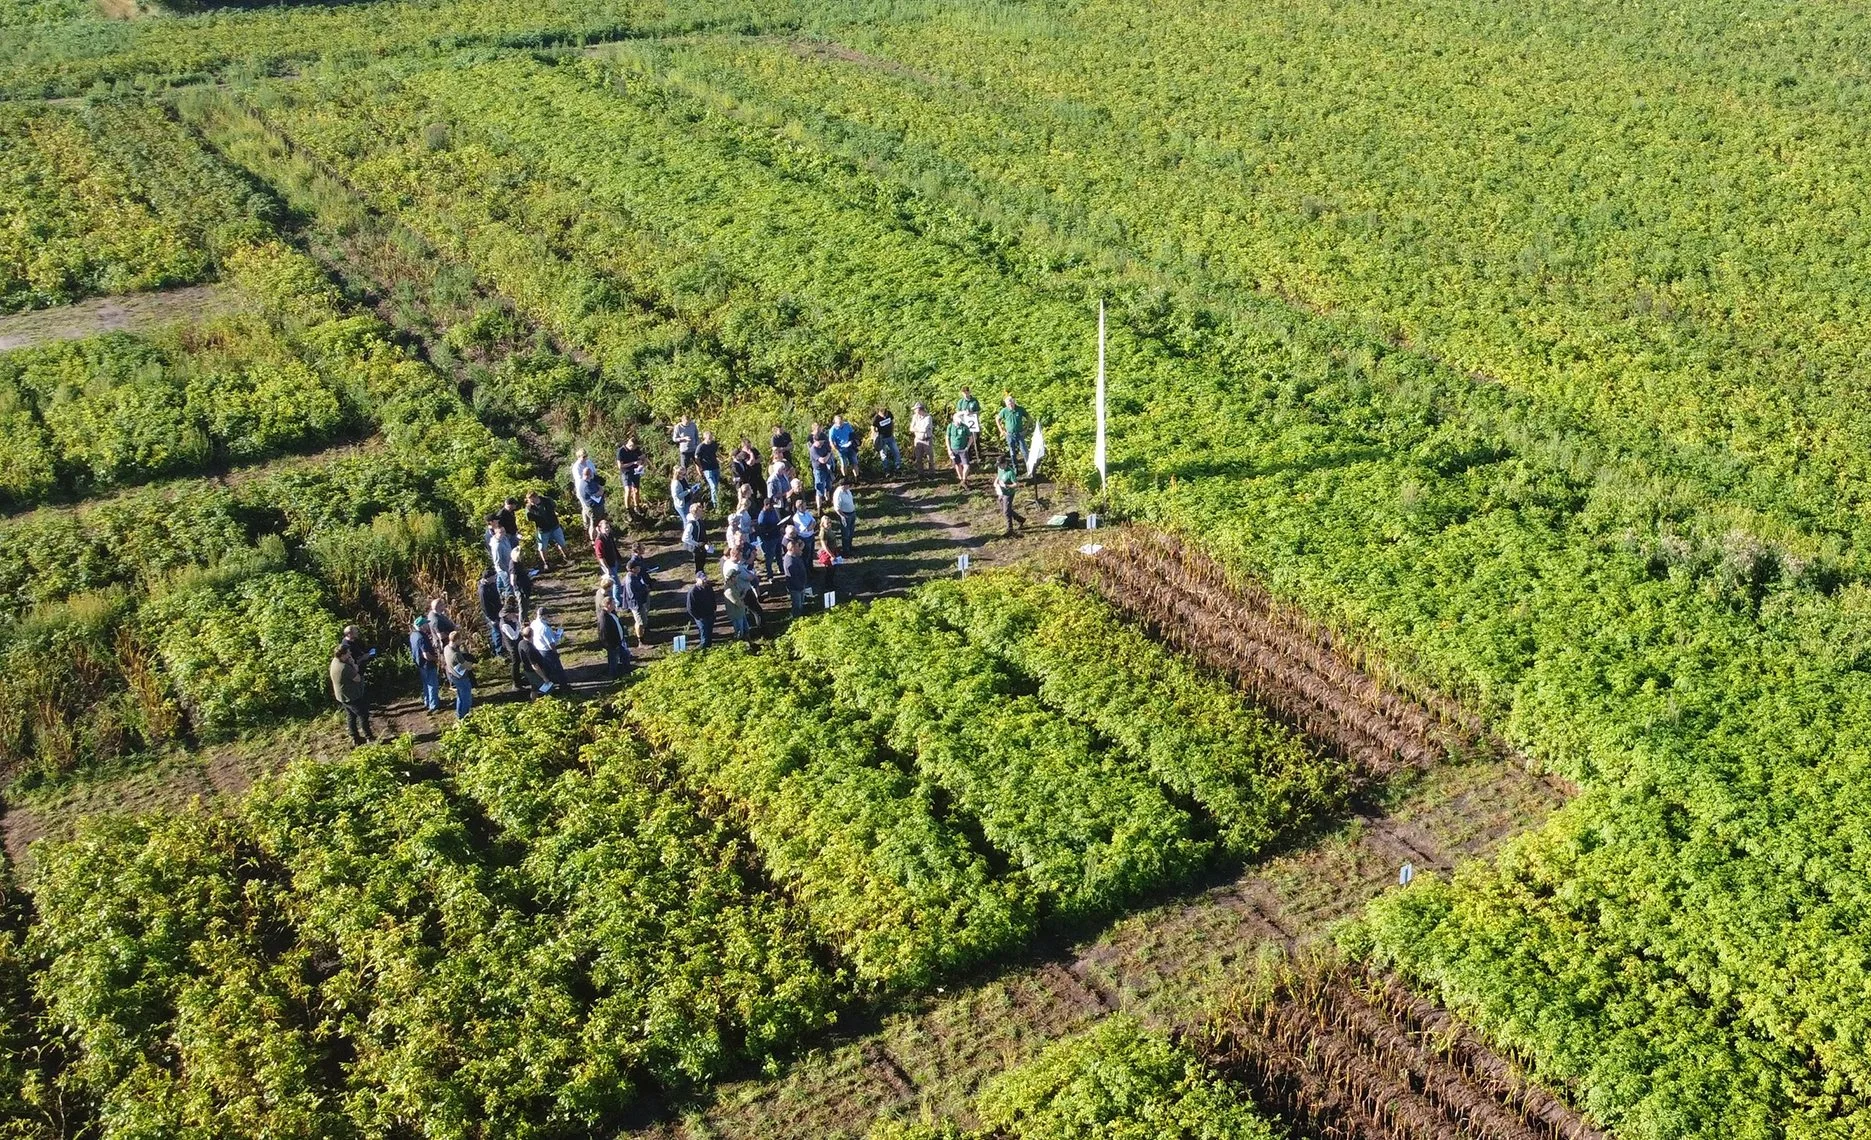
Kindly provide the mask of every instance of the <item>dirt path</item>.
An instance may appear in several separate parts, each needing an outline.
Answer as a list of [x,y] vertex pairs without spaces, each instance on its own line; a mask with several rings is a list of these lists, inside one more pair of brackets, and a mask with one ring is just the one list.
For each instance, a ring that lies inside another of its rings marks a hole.
[[0,316],[0,351],[93,336],[112,331],[141,331],[168,324],[195,320],[232,311],[239,305],[237,295],[222,285],[206,284],[145,293],[92,298],[64,306]]

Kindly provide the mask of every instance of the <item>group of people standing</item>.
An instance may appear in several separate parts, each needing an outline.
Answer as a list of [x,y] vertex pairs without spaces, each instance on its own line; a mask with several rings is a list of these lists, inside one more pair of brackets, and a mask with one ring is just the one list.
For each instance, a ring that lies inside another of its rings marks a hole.
[[[836,591],[835,568],[854,557],[858,518],[856,487],[865,466],[858,425],[841,414],[812,425],[799,444],[783,424],[774,423],[764,458],[746,436],[724,457],[721,442],[686,414],[668,430],[675,457],[669,469],[668,502],[694,573],[683,594],[684,624],[700,649],[713,645],[722,617],[734,637],[749,641],[767,629],[769,603],[784,603],[796,618],[810,599]],[[551,495],[537,491],[507,499],[484,519],[487,562],[476,592],[491,654],[506,660],[513,689],[528,698],[564,691],[570,685],[559,653],[567,635],[543,605],[534,605],[534,578],[573,561],[559,509]],[[587,448],[577,449],[571,466],[571,488],[600,574],[592,596],[598,642],[606,652],[607,676],[614,680],[634,666],[631,649],[646,646],[653,588],[652,565],[641,541],[629,541],[623,524],[613,522],[606,484]],[[475,654],[441,598],[411,621],[407,644],[427,711],[440,711],[444,684],[452,689],[458,719],[473,709]],[[353,625],[332,652],[331,681],[334,698],[345,708],[354,743],[375,739],[365,698],[364,668],[377,652],[363,648]],[[1012,501],[1031,423],[1026,411],[1007,394],[994,418],[1002,443],[995,485],[1011,533],[1017,520]],[[951,464],[964,491],[982,456],[981,404],[964,385],[942,434]],[[653,459],[634,432],[614,449],[622,513],[649,524],[655,515],[645,502],[642,485]],[[905,471],[893,413],[880,406],[869,416],[869,444],[879,471],[889,477]],[[910,417],[911,466],[918,478],[933,472],[937,421],[919,401]],[[715,529],[724,501],[733,507]],[[530,543],[521,537],[521,518],[530,530]]]

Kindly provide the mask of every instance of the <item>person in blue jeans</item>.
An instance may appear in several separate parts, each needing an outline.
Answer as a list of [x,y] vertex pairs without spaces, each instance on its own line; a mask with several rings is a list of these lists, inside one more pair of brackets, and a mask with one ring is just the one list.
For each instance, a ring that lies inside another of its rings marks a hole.
[[705,571],[696,573],[694,584],[687,593],[686,610],[689,617],[697,628],[700,648],[708,648],[712,643],[714,626],[718,608],[718,597]]
[[834,450],[826,433],[815,423],[807,447],[815,494],[815,507],[822,511],[831,491],[833,483]]
[[901,468],[901,456],[894,434],[894,417],[887,407],[879,406],[872,417],[873,440],[885,474],[896,474]]
[[427,711],[433,712],[439,709],[440,656],[436,649],[428,627],[429,623],[426,615],[418,615],[414,620],[409,640],[412,659],[418,670],[421,681],[424,705]]
[[459,630],[448,634],[443,656],[445,673],[455,695],[455,710],[458,721],[465,718],[473,707],[473,680],[471,665],[475,659],[462,642]]
[[784,572],[788,594],[790,599],[792,617],[797,618],[802,615],[809,582],[810,563],[803,543],[795,539],[789,546],[784,557]]
[[754,532],[762,551],[766,574],[770,579],[778,577],[783,557],[782,540],[783,517],[774,499],[769,498],[755,518]]
[[835,451],[839,476],[849,477],[855,474],[857,466],[857,433],[854,425],[846,421],[842,415],[835,415],[828,433],[828,439]]

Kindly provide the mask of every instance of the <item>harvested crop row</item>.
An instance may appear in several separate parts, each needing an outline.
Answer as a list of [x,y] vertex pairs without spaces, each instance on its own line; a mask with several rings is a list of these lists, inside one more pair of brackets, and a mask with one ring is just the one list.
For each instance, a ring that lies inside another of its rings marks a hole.
[[1602,1134],[1543,1090],[1529,1085],[1503,1060],[1446,1017],[1389,980],[1349,969],[1295,971],[1242,1009],[1209,1046],[1209,1060],[1223,1073],[1252,1087],[1257,1099],[1320,1137],[1365,1140],[1605,1140]]
[[1282,608],[1261,591],[1233,583],[1218,564],[1162,532],[1133,526],[1106,540],[1100,555],[1070,564],[1071,576],[1099,591],[1110,603],[1147,625],[1166,642],[1233,676],[1241,687],[1304,732],[1330,745],[1369,777],[1436,763],[1452,752],[1499,754],[1506,746],[1487,736],[1476,720],[1444,697],[1418,702],[1375,680],[1332,636]]

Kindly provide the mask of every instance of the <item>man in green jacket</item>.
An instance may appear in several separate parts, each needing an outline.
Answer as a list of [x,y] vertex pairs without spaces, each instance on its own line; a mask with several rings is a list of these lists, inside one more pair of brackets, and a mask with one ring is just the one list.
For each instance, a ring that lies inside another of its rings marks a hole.
[[960,486],[964,491],[968,490],[969,464],[969,451],[971,444],[971,433],[963,417],[959,413],[947,426],[946,439],[953,467],[957,474]]

